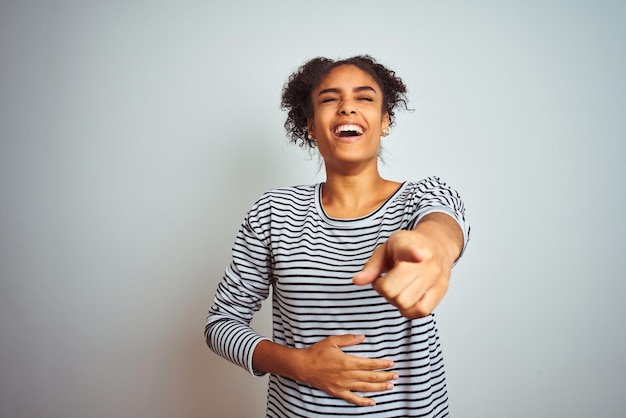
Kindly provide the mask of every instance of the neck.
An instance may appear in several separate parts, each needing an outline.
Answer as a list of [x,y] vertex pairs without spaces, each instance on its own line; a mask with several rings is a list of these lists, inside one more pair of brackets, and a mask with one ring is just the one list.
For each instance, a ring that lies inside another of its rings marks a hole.
[[382,178],[377,169],[352,175],[344,173],[341,174],[327,170],[327,179],[322,188],[322,203],[326,212],[332,217],[345,218],[351,218],[363,216],[371,212],[377,208],[392,194],[397,190],[399,183],[390,181]]

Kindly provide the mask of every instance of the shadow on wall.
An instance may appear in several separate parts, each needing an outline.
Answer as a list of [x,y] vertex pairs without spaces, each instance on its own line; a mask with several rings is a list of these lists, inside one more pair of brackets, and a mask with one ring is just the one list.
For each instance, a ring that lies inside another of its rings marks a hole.
[[[226,216],[231,215],[230,209],[235,210],[241,215],[245,214],[252,204],[263,192],[272,187],[289,184],[291,173],[287,172],[288,162],[285,157],[284,136],[280,131],[269,132],[261,135],[251,130],[249,134],[241,134],[237,137],[229,139],[230,144],[220,144],[216,150],[217,155],[212,156],[215,168],[211,174],[216,177],[212,178],[213,184],[211,191],[213,195],[215,204],[230,210],[222,213]],[[233,143],[242,144],[233,148]],[[241,217],[236,220],[238,225],[241,221]]]
[[[284,183],[286,164],[281,159],[284,150],[276,134],[249,131],[230,138],[228,144],[212,142],[208,163],[211,167],[207,174],[206,199],[210,204],[206,218],[201,219],[202,229],[207,235],[206,257],[201,269],[207,275],[198,279],[197,300],[193,321],[199,325],[196,333],[185,340],[185,366],[195,391],[197,411],[202,411],[203,417],[236,417],[261,416],[265,410],[267,377],[255,378],[239,367],[216,355],[206,345],[203,335],[205,317],[212,303],[214,293],[230,260],[233,241],[245,214],[265,190]],[[253,322],[261,334],[271,336],[271,301],[267,300]],[[239,147],[233,147],[232,142],[243,144]]]
[[201,418],[234,418],[263,416],[265,410],[267,377],[257,378],[250,376],[247,372],[212,353],[205,345],[203,338],[197,338],[193,340],[189,338],[182,349],[185,353],[185,369],[192,387],[193,395],[193,410],[186,416]]

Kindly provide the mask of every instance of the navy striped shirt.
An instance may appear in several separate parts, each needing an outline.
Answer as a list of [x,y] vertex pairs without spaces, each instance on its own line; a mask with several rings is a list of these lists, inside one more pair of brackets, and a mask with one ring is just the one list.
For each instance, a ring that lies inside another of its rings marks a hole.
[[236,238],[231,262],[218,289],[206,323],[205,331],[207,343],[214,352],[256,375],[263,375],[252,368],[252,354],[257,344],[266,338],[249,327],[253,315],[271,294],[272,300],[273,342],[298,349],[307,347],[331,335],[354,334],[367,336],[361,344],[344,348],[344,352],[363,357],[393,359],[399,377],[391,391],[364,394],[376,400],[376,406],[359,407],[300,382],[274,375],[270,375],[266,417],[304,417],[323,416],[346,417],[442,417],[447,415],[447,397],[443,359],[434,315],[411,320],[405,318],[370,286],[354,286],[351,278],[361,269],[376,247],[386,241],[394,231],[413,229],[421,218],[430,212],[444,212],[456,219],[464,233],[464,243],[469,240],[469,227],[464,218],[464,206],[458,194],[435,176],[418,182],[406,182],[378,209],[366,216],[353,219],[330,218],[324,211],[321,202],[321,184],[276,189],[266,192],[248,212]]

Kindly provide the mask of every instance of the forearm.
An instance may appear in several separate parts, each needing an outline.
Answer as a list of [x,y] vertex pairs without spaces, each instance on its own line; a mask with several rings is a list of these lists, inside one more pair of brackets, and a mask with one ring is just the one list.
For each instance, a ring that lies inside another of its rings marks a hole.
[[452,264],[457,260],[461,253],[464,246],[464,234],[456,220],[446,213],[438,212],[433,212],[423,217],[413,230],[428,238],[431,242],[436,242],[447,262]]

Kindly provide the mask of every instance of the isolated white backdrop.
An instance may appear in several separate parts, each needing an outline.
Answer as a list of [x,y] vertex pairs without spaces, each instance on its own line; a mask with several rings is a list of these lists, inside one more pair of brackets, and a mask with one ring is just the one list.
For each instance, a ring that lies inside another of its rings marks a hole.
[[[287,76],[306,60],[318,55],[339,58],[367,52],[398,72],[408,85],[413,112],[401,113],[390,137],[385,140],[385,176],[400,180],[439,175],[461,192],[474,233],[466,256],[455,269],[449,294],[437,310],[449,375],[449,392],[453,417],[620,416],[626,412],[626,342],[622,296],[626,292],[625,233],[626,56],[624,52],[626,3],[619,1],[276,1],[154,1],[2,0],[0,10],[0,416],[13,418],[146,417],[259,417],[264,413],[265,379],[254,378],[208,351],[203,340],[203,324],[215,289],[228,262],[231,244],[243,215],[258,196],[268,188],[321,181],[316,158],[285,142],[278,96]],[[262,332],[270,333],[266,306],[254,323]]]

